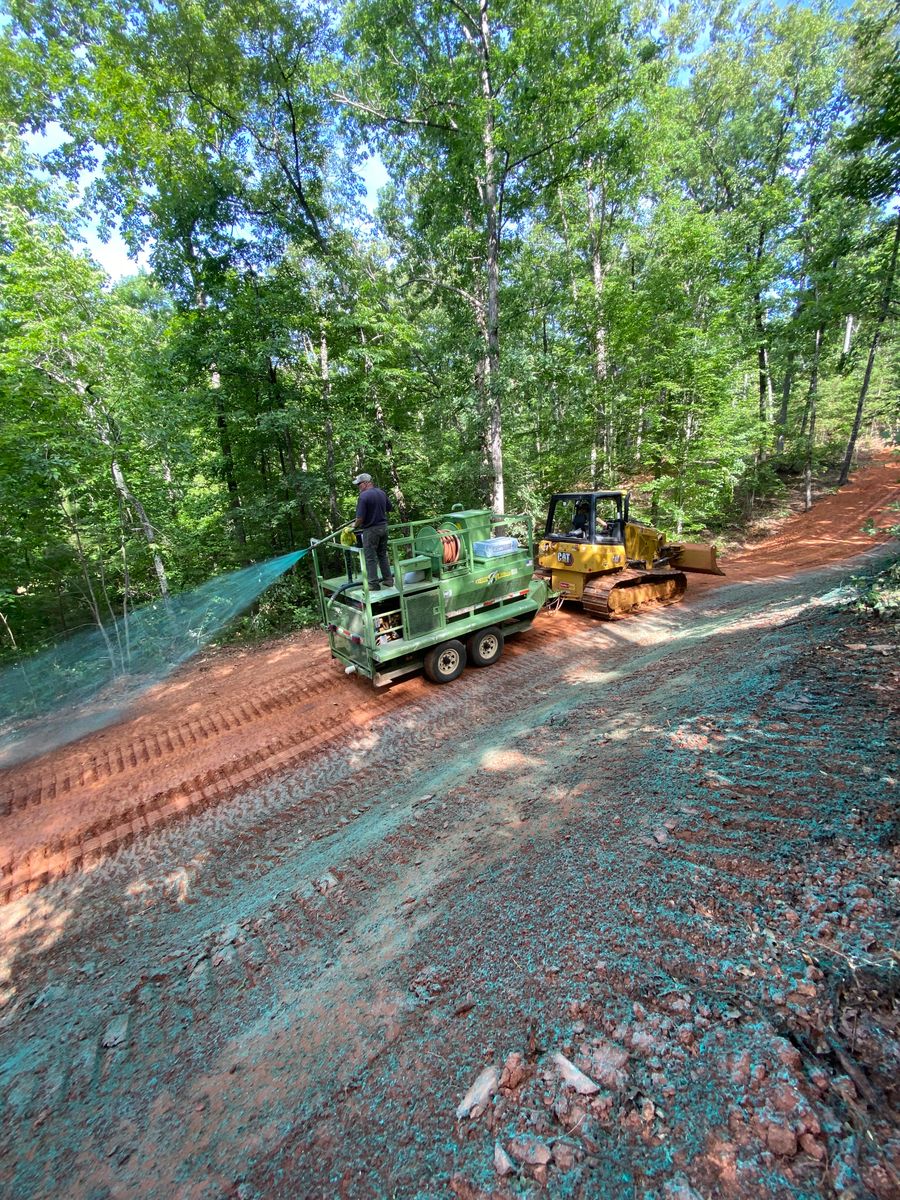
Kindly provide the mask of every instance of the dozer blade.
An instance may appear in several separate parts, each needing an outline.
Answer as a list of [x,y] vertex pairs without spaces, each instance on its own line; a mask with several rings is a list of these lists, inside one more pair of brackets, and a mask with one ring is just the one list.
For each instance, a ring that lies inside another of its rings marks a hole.
[[718,566],[716,557],[717,553],[715,545],[699,543],[682,543],[671,549],[677,549],[677,553],[671,556],[669,560],[672,565],[684,571],[718,575],[722,576],[726,573]]
[[686,579],[683,572],[670,570],[639,571],[628,570],[615,575],[595,579],[585,586],[582,597],[583,608],[592,615],[612,620],[646,607],[675,603],[683,597],[686,589]]

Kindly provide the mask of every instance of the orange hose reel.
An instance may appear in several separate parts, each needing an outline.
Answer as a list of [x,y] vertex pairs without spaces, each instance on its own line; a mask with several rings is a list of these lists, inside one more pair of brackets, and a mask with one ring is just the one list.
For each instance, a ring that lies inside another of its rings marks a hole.
[[438,529],[437,533],[441,541],[443,554],[442,561],[445,566],[453,565],[459,560],[461,549],[461,542],[458,535],[449,530],[443,529]]

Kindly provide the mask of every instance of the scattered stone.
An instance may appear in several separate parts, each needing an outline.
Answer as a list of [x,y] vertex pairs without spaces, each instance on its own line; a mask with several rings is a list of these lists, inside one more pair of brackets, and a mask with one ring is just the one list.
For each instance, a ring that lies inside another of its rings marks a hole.
[[559,1139],[553,1143],[552,1151],[553,1161],[558,1168],[562,1171],[566,1171],[570,1170],[575,1166],[576,1158],[576,1147],[571,1143],[563,1139]]
[[676,1014],[686,1013],[690,1011],[691,1001],[691,997],[689,993],[677,992],[670,992],[663,995],[660,999],[669,1012]]
[[237,961],[237,950],[233,945],[229,944],[224,946],[215,952],[212,957],[211,962],[212,967],[216,968],[222,965],[231,963]]
[[495,1142],[493,1158],[494,1167],[497,1174],[502,1177],[510,1175],[515,1169],[513,1162],[505,1150],[499,1142]]
[[621,1089],[625,1085],[626,1075],[624,1069],[629,1057],[628,1052],[620,1046],[602,1039],[597,1039],[592,1045],[584,1047],[579,1061],[592,1078],[597,1080],[602,1086],[615,1090]]
[[653,831],[653,836],[655,840],[659,845],[664,845],[669,841],[668,834],[664,828],[660,827]]
[[773,1089],[770,1097],[773,1105],[777,1111],[787,1114],[794,1114],[804,1106],[804,1099],[793,1086],[787,1083],[780,1083]]
[[470,1115],[473,1109],[479,1105],[483,1105],[493,1094],[499,1085],[500,1074],[496,1066],[488,1066],[483,1069],[463,1098],[456,1110],[456,1119],[461,1120]]
[[127,1038],[129,1019],[127,1014],[121,1014],[114,1017],[107,1026],[102,1038],[102,1047],[107,1048],[113,1048],[122,1044]]
[[819,1091],[826,1092],[829,1086],[829,1079],[827,1073],[821,1068],[817,1067],[813,1067],[808,1073],[810,1081]]
[[733,1060],[730,1070],[731,1077],[734,1082],[740,1086],[746,1086],[750,1078],[750,1055],[748,1050],[744,1050],[737,1058]]
[[209,983],[210,961],[207,957],[202,957],[196,963],[190,971],[189,978],[194,985],[201,990],[205,990]]
[[465,1014],[472,1010],[475,1006],[475,1001],[470,992],[454,1009],[454,1016],[460,1016]]
[[516,1089],[529,1076],[529,1071],[521,1054],[513,1051],[507,1058],[504,1063],[500,1079],[500,1086],[510,1090]]
[[533,1166],[545,1165],[551,1161],[552,1157],[551,1150],[543,1140],[537,1137],[521,1136],[512,1140],[509,1145],[509,1152],[516,1159],[526,1165]]
[[649,1055],[655,1052],[656,1048],[656,1041],[649,1032],[641,1030],[636,1030],[631,1035],[630,1039],[632,1048],[638,1051]]
[[338,885],[338,879],[330,872],[326,872],[318,879],[314,881],[314,886],[317,891],[323,895]]
[[798,1148],[797,1139],[792,1130],[782,1125],[773,1123],[768,1126],[766,1133],[766,1143],[774,1153],[784,1157],[795,1157]]
[[817,1140],[813,1134],[807,1132],[800,1135],[799,1142],[801,1148],[805,1152],[818,1161],[823,1161],[826,1156],[826,1151],[824,1146]]
[[857,1098],[857,1091],[851,1079],[846,1074],[835,1078],[832,1083],[833,1090],[847,1102],[855,1102]]
[[592,1080],[560,1052],[554,1052],[551,1057],[556,1065],[565,1084],[574,1089],[579,1095],[592,1095],[597,1093],[600,1089],[599,1085]]

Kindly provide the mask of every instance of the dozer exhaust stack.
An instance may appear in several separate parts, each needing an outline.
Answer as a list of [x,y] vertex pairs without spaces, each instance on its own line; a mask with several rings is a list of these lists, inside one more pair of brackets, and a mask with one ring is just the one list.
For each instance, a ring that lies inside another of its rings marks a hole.
[[717,565],[717,553],[715,545],[700,543],[680,543],[673,547],[668,545],[667,549],[674,549],[678,552],[668,558],[669,564],[683,571],[723,576],[725,572]]

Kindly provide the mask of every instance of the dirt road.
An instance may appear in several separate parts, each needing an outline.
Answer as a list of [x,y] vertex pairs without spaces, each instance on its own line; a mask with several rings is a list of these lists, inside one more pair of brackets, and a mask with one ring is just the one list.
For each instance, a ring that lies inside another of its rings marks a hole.
[[[896,460],[882,460],[764,544],[726,561],[727,579],[692,580],[690,603],[609,627],[570,612],[541,618],[495,666],[440,689],[415,680],[380,694],[340,673],[315,635],[208,658],[156,691],[130,721],[0,776],[5,958],[0,973],[0,1094],[5,1106],[0,1182],[8,1195],[93,1197],[504,1196],[793,1196],[897,1194],[896,891],[895,626],[850,614],[821,599],[849,575],[848,555],[880,553],[863,522],[886,523],[900,480]],[[458,1106],[477,1079],[482,1092],[461,1118]]]

